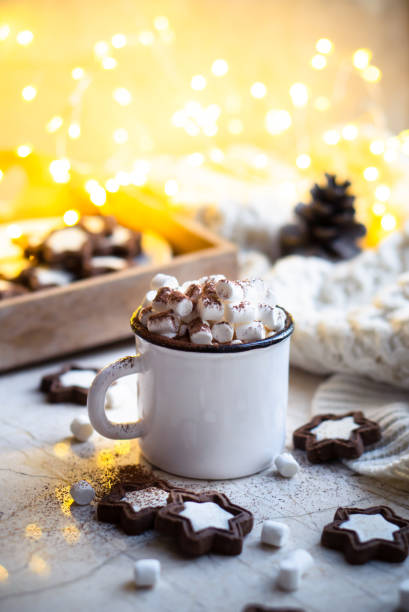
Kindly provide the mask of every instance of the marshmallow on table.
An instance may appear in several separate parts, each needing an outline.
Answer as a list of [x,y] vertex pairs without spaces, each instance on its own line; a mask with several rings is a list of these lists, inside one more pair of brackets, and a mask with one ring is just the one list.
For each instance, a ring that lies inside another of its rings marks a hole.
[[224,308],[223,303],[216,297],[202,295],[198,300],[197,305],[197,309],[198,313],[202,320],[207,321],[213,321],[217,322],[222,320],[224,317]]
[[223,321],[215,323],[212,327],[212,333],[214,340],[220,343],[226,343],[230,342],[233,338],[234,334],[234,328],[227,322]]
[[225,317],[228,322],[236,324],[244,323],[248,323],[256,321],[257,317],[257,309],[256,305],[246,301],[235,303],[225,303]]
[[161,273],[157,273],[152,279],[151,284],[151,288],[157,290],[163,287],[167,287],[171,289],[178,289],[179,285],[178,280],[173,276],[168,275]]
[[279,566],[279,571],[277,581],[279,587],[284,590],[289,591],[293,591],[299,588],[303,576],[314,564],[312,556],[305,550],[301,549],[297,549],[290,554],[287,558],[282,561]]
[[134,567],[134,582],[137,587],[152,587],[156,584],[159,579],[161,566],[159,561],[155,559],[142,559],[135,562]]
[[153,333],[164,335],[166,334],[168,337],[172,337],[176,336],[179,330],[180,322],[180,318],[175,314],[169,311],[164,312],[160,312],[152,315],[148,318],[147,325],[148,330]]
[[241,340],[245,342],[263,340],[266,336],[266,334],[264,326],[261,322],[257,321],[252,322],[239,324],[236,325],[236,333],[237,339]]
[[70,426],[71,431],[74,436],[78,441],[83,442],[87,441],[90,437],[94,431],[92,426],[88,418],[84,416],[80,416],[73,419]]
[[208,324],[204,322],[199,318],[196,318],[189,326],[189,331],[190,339],[193,344],[202,345],[207,345],[211,344],[213,339],[212,332]]
[[219,298],[223,300],[235,302],[239,302],[243,300],[244,296],[244,292],[242,286],[237,282],[226,279],[221,279],[216,285],[216,292]]
[[78,505],[87,505],[93,500],[95,496],[95,492],[92,486],[88,482],[84,480],[80,480],[71,486],[70,493],[74,500]]
[[193,310],[193,303],[191,299],[181,292],[174,290],[169,295],[168,303],[170,309],[172,309],[175,313],[181,317],[189,316]]
[[281,476],[287,478],[291,478],[299,471],[300,467],[296,460],[290,453],[284,452],[275,458],[275,464],[277,469]]
[[290,530],[286,524],[271,520],[268,520],[263,523],[261,535],[261,539],[262,543],[277,547],[281,547],[286,544],[289,538]]
[[402,612],[409,612],[409,578],[405,580],[399,585],[399,610],[402,610]]

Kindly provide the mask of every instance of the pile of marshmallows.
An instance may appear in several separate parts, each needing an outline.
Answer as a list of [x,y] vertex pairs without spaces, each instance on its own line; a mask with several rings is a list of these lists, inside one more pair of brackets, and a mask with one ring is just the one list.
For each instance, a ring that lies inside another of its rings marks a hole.
[[221,275],[208,276],[195,281],[187,281],[181,287],[175,277],[158,273],[152,280],[151,289],[146,295],[139,317],[140,323],[151,332],[170,338],[183,337],[188,333],[191,343],[198,345],[209,345],[213,343],[229,344],[237,344],[257,341],[274,335],[285,327],[286,313],[276,305],[275,297],[271,289],[260,279],[232,281]]

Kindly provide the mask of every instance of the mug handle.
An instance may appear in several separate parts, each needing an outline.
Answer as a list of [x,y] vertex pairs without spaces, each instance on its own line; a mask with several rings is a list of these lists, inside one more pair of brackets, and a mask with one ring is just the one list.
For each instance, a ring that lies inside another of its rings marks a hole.
[[144,423],[142,419],[136,422],[122,423],[114,423],[107,418],[105,410],[105,397],[108,387],[116,380],[128,375],[143,372],[143,358],[141,354],[133,356],[124,357],[104,367],[96,376],[89,390],[87,406],[90,421],[95,430],[106,438],[115,439],[128,439],[140,437],[144,432]]

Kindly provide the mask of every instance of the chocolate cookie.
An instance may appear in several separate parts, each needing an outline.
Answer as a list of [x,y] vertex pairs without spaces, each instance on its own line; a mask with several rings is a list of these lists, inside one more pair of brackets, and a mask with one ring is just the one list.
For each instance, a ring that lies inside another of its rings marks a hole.
[[304,612],[304,610],[299,608],[287,607],[269,607],[258,604],[248,604],[243,610],[243,612]]
[[54,373],[46,375],[42,378],[40,385],[40,390],[47,393],[47,400],[51,403],[58,403],[69,402],[81,405],[86,405],[88,393],[90,387],[99,369],[95,368],[71,364],[65,366],[60,370]]
[[97,276],[103,274],[125,270],[133,265],[132,261],[130,261],[124,258],[113,255],[98,255],[92,257],[85,263],[82,276],[87,277]]
[[31,291],[36,291],[48,288],[63,286],[67,285],[75,279],[72,274],[64,270],[42,266],[27,266],[16,278],[16,282],[20,283]]
[[226,495],[213,491],[200,494],[182,490],[174,490],[169,494],[168,504],[157,513],[154,528],[161,532],[175,537],[178,546],[183,553],[192,556],[197,556],[212,552],[228,555],[238,555],[242,552],[243,539],[251,530],[253,526],[253,517],[250,512],[230,502]]
[[131,259],[141,254],[141,233],[130,229],[120,225],[116,225],[108,236],[101,240],[95,252],[98,255],[112,255],[129,259]]
[[23,295],[27,293],[27,289],[20,284],[8,281],[4,279],[0,279],[0,300],[11,298]]
[[45,239],[43,243],[38,246],[37,251],[38,259],[54,267],[60,267],[78,274],[83,268],[86,262],[92,254],[92,239],[88,233],[78,226],[73,226],[56,230],[50,233]]
[[159,509],[166,505],[171,487],[164,481],[148,476],[132,482],[125,482],[117,484],[97,505],[97,517],[100,521],[119,524],[128,535],[136,535],[153,528],[156,515]]
[[311,421],[294,431],[293,436],[294,447],[299,449],[306,450],[308,459],[313,463],[325,462],[338,458],[354,459],[362,455],[365,446],[375,443],[381,439],[381,431],[378,423],[365,418],[362,412],[350,412],[342,415],[324,414],[315,416]]
[[333,521],[325,526],[322,533],[321,544],[326,547],[339,550],[343,552],[347,561],[351,564],[363,564],[373,559],[391,562],[401,562],[406,559],[409,549],[409,520],[398,516],[388,506],[376,506],[364,509],[339,507],[336,512]]

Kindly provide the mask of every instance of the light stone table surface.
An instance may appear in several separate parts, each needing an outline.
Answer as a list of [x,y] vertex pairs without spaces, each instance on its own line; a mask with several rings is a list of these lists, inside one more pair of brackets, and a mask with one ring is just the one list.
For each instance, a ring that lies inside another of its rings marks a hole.
[[[386,503],[403,516],[409,517],[409,497],[398,483],[383,483],[356,475],[340,464],[317,466],[308,464],[302,452],[294,451],[303,468],[295,478],[288,480],[279,477],[272,468],[248,478],[224,482],[192,481],[157,472],[174,483],[197,490],[216,489],[227,494],[232,501],[252,511],[255,518],[254,530],[246,538],[241,556],[225,557],[210,554],[191,561],[180,556],[170,540],[151,531],[139,536],[127,536],[117,527],[95,521],[95,505],[80,507],[73,504],[69,494],[70,485],[81,477],[90,480],[100,493],[109,487],[119,466],[141,461],[137,441],[110,441],[95,434],[88,443],[76,443],[70,436],[69,424],[74,416],[85,413],[85,408],[65,404],[49,405],[37,388],[41,375],[55,369],[60,362],[1,376],[0,381],[1,410],[0,415],[0,612],[96,610],[181,612],[187,611],[238,612],[249,602],[303,607],[306,611],[372,611],[387,612],[397,609],[399,583],[409,575],[409,562],[394,565],[381,562],[371,562],[363,566],[349,566],[340,553],[322,548],[319,543],[323,526],[332,520],[336,508],[341,505],[364,507]],[[308,420],[311,397],[322,379],[297,371],[291,371],[288,425],[288,442],[294,428]],[[280,559],[295,548],[306,548],[315,559],[315,564],[296,593],[284,593],[275,584]],[[132,562],[142,558],[158,558],[162,565],[162,578],[154,590],[137,590],[132,583]],[[289,524],[292,539],[284,549],[267,548],[260,544],[261,525],[265,519],[278,519]],[[123,344],[78,357],[76,363],[101,366],[116,358],[133,352],[131,344]],[[135,402],[129,403],[129,382],[123,386],[121,400],[112,408],[111,419],[118,420],[135,417]]]

